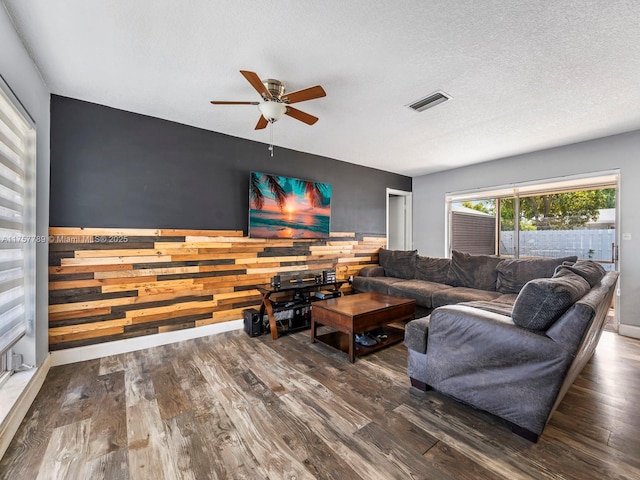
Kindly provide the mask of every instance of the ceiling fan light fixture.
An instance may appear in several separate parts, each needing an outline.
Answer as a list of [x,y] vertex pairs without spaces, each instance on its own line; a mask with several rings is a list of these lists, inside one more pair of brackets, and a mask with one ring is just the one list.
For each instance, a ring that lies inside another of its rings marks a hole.
[[286,106],[282,103],[274,101],[265,101],[260,103],[258,107],[263,116],[271,123],[279,120],[283,116],[286,111]]

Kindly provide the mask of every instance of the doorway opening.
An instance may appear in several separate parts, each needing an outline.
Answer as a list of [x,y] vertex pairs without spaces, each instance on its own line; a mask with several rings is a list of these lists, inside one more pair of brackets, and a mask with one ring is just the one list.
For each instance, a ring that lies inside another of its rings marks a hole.
[[413,245],[412,236],[412,193],[410,192],[387,188],[386,211],[386,228],[387,236],[386,241],[387,249],[394,250],[411,250]]

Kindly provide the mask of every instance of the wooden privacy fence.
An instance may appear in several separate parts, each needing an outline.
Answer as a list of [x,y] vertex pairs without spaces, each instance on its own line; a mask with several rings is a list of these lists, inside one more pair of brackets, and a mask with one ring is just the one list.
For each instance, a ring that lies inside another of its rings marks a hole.
[[328,269],[336,269],[337,280],[345,280],[368,264],[378,264],[378,250],[385,245],[385,237],[332,231],[330,239],[249,239],[241,231],[209,230],[80,228],[52,227],[49,231],[49,337],[50,351],[200,326],[242,318],[244,308],[259,307],[260,297],[253,285],[268,283],[273,275],[307,276]]

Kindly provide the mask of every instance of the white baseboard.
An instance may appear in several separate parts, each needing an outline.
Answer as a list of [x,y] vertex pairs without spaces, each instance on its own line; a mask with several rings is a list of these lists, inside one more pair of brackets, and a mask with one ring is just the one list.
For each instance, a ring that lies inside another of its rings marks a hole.
[[182,341],[244,328],[244,320],[233,320],[199,327],[132,338],[73,348],[51,352],[52,366],[62,365],[104,357]]
[[41,387],[51,366],[51,356],[47,355],[41,366],[27,371],[16,373],[2,386],[2,396],[0,400],[0,458],[2,458]]
[[638,326],[627,325],[623,324],[619,324],[618,331],[619,334],[625,336],[640,339],[640,327]]

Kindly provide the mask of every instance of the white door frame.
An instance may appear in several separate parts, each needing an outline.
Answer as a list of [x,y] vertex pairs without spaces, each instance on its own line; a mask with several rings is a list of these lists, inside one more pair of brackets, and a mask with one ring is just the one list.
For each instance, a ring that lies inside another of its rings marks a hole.
[[389,199],[391,195],[396,196],[401,196],[405,198],[405,249],[408,250],[412,249],[413,244],[412,229],[412,222],[413,218],[412,213],[412,192],[405,191],[388,188],[386,190],[386,243],[387,249],[389,246]]

